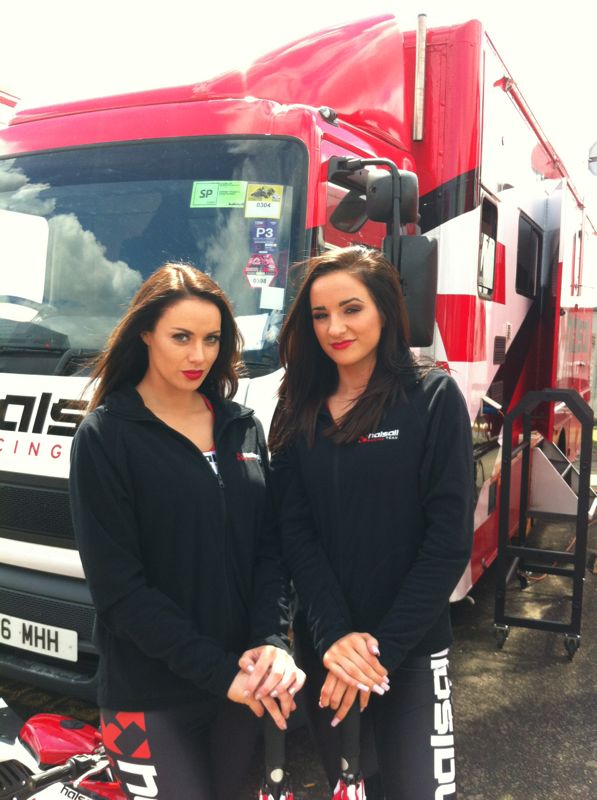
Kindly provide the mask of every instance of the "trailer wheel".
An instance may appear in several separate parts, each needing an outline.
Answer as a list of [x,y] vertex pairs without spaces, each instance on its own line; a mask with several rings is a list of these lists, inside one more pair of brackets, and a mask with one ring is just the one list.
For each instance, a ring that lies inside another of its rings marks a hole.
[[509,626],[505,625],[499,625],[495,624],[494,627],[494,633],[498,649],[502,649],[508,637],[510,631]]
[[568,659],[571,661],[576,653],[580,646],[581,637],[578,635],[565,635],[564,645],[568,655]]

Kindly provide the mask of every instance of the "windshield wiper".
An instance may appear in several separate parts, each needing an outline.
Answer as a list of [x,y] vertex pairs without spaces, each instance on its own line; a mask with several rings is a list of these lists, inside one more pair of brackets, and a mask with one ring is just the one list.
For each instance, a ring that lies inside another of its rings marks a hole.
[[42,345],[37,346],[29,344],[30,345],[0,345],[0,352],[21,353],[36,353],[45,352],[60,355],[65,352],[65,348]]
[[[89,348],[70,348],[64,351],[54,370],[54,375],[60,375],[75,374],[84,370],[90,366],[90,362],[99,354],[100,350]],[[68,372],[67,367],[73,362],[79,362],[79,369],[75,372]]]
[[[39,345],[25,344],[23,345],[0,345],[0,353],[23,354],[37,355],[44,354],[52,355],[57,359],[56,364],[53,370],[53,375],[71,375],[83,370],[90,364],[87,363],[97,356],[100,351],[94,348],[64,348],[47,345]],[[78,362],[79,370],[69,370],[68,367],[74,362]]]

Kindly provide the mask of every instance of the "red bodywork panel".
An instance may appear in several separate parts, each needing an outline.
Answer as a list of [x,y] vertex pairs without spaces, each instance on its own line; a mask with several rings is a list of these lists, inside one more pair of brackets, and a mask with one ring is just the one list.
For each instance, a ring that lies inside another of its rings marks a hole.
[[[424,196],[447,182],[467,173],[479,169],[481,152],[481,74],[483,31],[480,21],[471,21],[461,25],[428,30],[427,36],[425,100],[425,134],[422,142],[413,142],[411,148],[417,167],[420,195]],[[415,62],[415,33],[409,32],[404,34],[405,54],[405,82],[407,86],[414,86]],[[413,112],[413,91],[405,93],[407,119],[411,119]]]
[[452,294],[438,294],[436,300],[436,321],[442,337],[449,362],[467,362],[482,361],[487,358],[487,351],[485,337],[485,329],[486,303],[477,296]]

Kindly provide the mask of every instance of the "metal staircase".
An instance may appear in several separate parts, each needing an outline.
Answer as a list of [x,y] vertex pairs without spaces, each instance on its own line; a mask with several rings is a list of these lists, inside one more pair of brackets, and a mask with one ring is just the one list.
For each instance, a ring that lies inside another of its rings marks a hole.
[[[503,647],[512,626],[563,633],[565,647],[570,659],[574,657],[581,640],[582,593],[586,562],[588,524],[597,510],[597,496],[590,487],[592,445],[593,411],[575,390],[547,389],[528,393],[504,419],[499,519],[499,530],[494,627],[498,647]],[[572,583],[571,619],[566,622],[506,614],[506,597],[508,584],[516,572],[524,589],[527,574],[555,575],[570,579]],[[565,404],[582,426],[579,470],[574,466],[554,444],[545,440],[534,446],[531,416],[536,407],[545,402]],[[527,533],[530,520],[570,521],[575,527],[574,548],[562,550],[531,546],[528,541],[533,535]],[[519,504],[518,529],[511,540],[509,534],[512,462],[522,456]],[[522,416],[523,439],[516,447],[512,448],[512,424]]]

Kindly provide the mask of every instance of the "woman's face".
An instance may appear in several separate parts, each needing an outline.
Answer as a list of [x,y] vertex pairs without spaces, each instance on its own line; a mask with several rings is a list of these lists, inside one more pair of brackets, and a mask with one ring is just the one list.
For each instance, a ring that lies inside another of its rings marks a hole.
[[146,376],[166,390],[195,390],[202,384],[219,354],[221,331],[221,314],[217,305],[202,299],[193,297],[180,300],[167,307],[157,322],[153,331],[146,332],[140,335],[147,347],[149,364]]
[[323,351],[339,367],[361,367],[372,369],[375,364],[382,327],[382,318],[372,297],[363,283],[357,278],[345,271],[336,271],[315,279],[311,287],[310,301],[314,332]]

